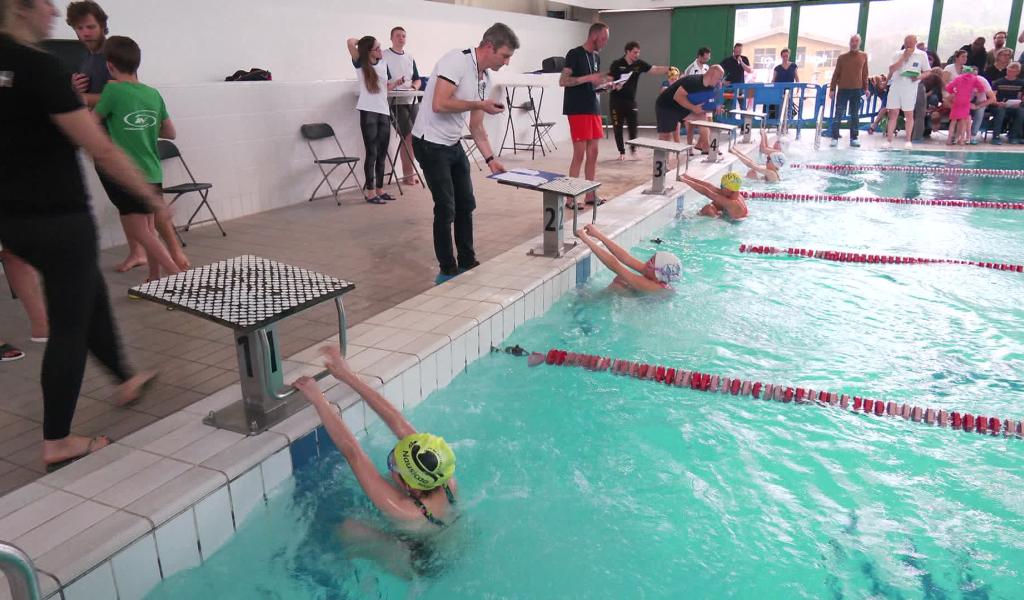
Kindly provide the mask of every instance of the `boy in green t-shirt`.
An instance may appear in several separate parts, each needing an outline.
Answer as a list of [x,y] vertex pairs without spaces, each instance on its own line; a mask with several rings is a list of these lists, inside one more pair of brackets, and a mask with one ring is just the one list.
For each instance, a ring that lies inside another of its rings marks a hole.
[[[156,90],[139,82],[137,72],[141,59],[140,47],[128,37],[112,36],[105,41],[104,52],[112,79],[104,88],[94,111],[97,117],[103,121],[113,141],[131,158],[147,180],[159,190],[164,178],[157,149],[157,138],[174,139],[176,134],[162,98]],[[161,224],[159,232],[167,247],[157,238],[154,218],[145,202],[131,194],[101,174],[101,181],[110,199],[119,211],[123,228],[130,245],[135,241],[145,249],[150,280],[159,279],[161,267],[169,274],[177,273],[190,266],[169,221]]]

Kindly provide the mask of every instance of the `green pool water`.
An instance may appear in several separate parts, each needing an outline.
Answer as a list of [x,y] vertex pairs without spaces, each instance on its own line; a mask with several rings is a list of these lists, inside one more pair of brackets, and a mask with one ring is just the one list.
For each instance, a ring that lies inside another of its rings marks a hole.
[[[524,359],[497,354],[482,358],[408,414],[415,425],[450,439],[458,455],[462,518],[438,539],[437,575],[404,582],[366,561],[348,559],[335,530],[347,517],[379,522],[338,454],[329,455],[304,468],[204,566],[172,577],[151,593],[155,598],[1024,598],[1024,442],[821,408],[714,395],[576,369],[527,366]],[[558,347],[752,379],[1018,419],[1024,418],[1024,275],[960,266],[858,265],[737,253],[740,242],[1024,263],[1021,212],[888,205],[802,204],[751,201],[751,218],[739,224],[685,217],[631,249],[642,258],[659,248],[682,258],[685,277],[670,300],[623,298],[602,291],[612,276],[604,270],[504,342],[542,351]],[[780,188],[788,191],[1021,200],[1021,180],[792,171]],[[864,152],[863,162],[980,166],[1017,169],[1014,158],[988,154],[980,158]],[[378,423],[364,441],[383,469],[393,437]],[[822,162],[825,153],[791,159]]]

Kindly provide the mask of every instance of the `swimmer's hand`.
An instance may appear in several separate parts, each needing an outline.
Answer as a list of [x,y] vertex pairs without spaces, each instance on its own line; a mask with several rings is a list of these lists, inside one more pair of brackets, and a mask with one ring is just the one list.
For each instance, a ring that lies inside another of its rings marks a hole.
[[300,391],[303,395],[311,404],[315,405],[326,402],[323,392],[320,389],[316,380],[309,376],[301,376],[290,385]]
[[324,358],[324,365],[337,380],[347,383],[357,379],[357,376],[344,359],[338,346],[330,345],[321,347],[320,351]]
[[586,224],[583,229],[587,234],[600,239],[604,238],[604,234],[598,227],[596,224]]

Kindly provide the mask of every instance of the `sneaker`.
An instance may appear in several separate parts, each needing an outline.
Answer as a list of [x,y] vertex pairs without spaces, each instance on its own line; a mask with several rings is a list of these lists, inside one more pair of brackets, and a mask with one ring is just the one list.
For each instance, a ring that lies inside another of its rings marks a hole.
[[850,142],[850,147],[855,148],[859,148],[861,145],[858,139],[852,139]]
[[999,137],[997,136],[993,137],[991,144],[996,145],[1003,145],[1003,140]]
[[457,268],[448,268],[446,269],[441,269],[439,273],[435,278],[435,284],[440,284],[445,282],[455,277],[461,273]]
[[904,143],[904,148],[907,149],[912,149],[913,147],[913,143],[909,141],[908,141]]
[[838,138],[832,138],[830,142],[830,147],[835,148],[838,146],[839,140]]
[[481,264],[479,261],[473,261],[472,263],[466,266],[461,266],[457,269],[460,274],[477,267]]

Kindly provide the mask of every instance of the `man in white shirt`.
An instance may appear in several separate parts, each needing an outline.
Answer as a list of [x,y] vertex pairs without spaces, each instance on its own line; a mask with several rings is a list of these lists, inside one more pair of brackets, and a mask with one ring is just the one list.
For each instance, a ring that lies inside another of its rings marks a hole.
[[[423,108],[412,128],[413,149],[434,202],[433,241],[440,272],[435,281],[440,284],[464,271],[478,266],[473,245],[472,212],[475,206],[469,161],[461,144],[465,113],[469,112],[469,129],[475,143],[493,174],[503,172],[504,168],[494,157],[484,125],[484,114],[497,115],[506,108],[500,101],[489,96],[491,90],[489,70],[495,71],[508,64],[520,41],[509,27],[501,23],[494,23],[484,34],[477,48],[453,50],[443,55],[434,68],[425,90]],[[453,224],[456,258],[452,245]]]
[[[400,154],[402,164],[403,182],[409,185],[419,185],[412,162],[413,153],[411,139],[412,126],[416,119],[419,105],[414,97],[390,99],[399,134],[401,147]],[[401,88],[421,89],[421,81],[415,60],[404,51],[406,43],[406,30],[400,26],[392,28],[390,36],[392,47],[382,53],[392,79],[405,78]]]
[[702,75],[708,71],[711,54],[711,49],[707,47],[701,47],[698,51],[695,59],[684,71],[683,76],[686,76],[698,74]]
[[888,125],[885,146],[891,147],[900,110],[904,113],[906,128],[905,148],[912,148],[912,141],[914,126],[914,110],[918,94],[918,82],[922,73],[930,67],[927,54],[917,48],[917,35],[907,35],[904,42],[904,49],[893,55],[889,66],[890,84],[886,107],[888,114]]

